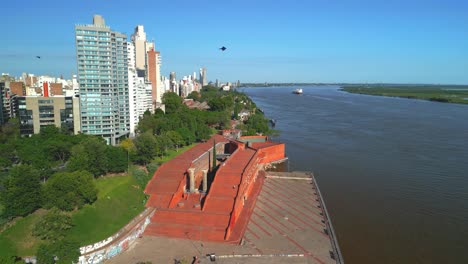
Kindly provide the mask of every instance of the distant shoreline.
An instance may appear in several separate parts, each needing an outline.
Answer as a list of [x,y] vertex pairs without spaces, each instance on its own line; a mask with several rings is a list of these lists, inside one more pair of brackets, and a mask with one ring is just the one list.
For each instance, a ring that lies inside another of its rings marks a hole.
[[371,95],[378,96],[394,97],[412,99],[417,99],[437,102],[463,104],[468,104],[468,86],[450,85],[413,85],[409,86],[401,85],[392,85],[370,86],[352,85],[354,86],[343,86],[339,89],[350,93]]
[[288,86],[353,86],[358,87],[356,86],[377,87],[435,87],[433,88],[441,87],[464,87],[468,90],[468,84],[432,84],[418,83],[420,84],[412,83],[271,83],[266,82],[262,83],[242,83],[240,87],[265,87]]

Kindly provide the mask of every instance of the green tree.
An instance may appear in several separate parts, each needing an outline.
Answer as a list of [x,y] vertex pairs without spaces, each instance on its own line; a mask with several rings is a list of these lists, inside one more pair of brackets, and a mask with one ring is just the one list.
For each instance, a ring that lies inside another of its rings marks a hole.
[[109,173],[110,172],[115,172],[113,173],[124,172],[128,167],[128,162],[127,151],[121,147],[107,146],[106,147],[105,153],[107,158],[108,164],[107,164]]
[[200,93],[196,91],[193,91],[185,98],[189,99],[193,99],[194,101],[198,101],[200,98]]
[[168,92],[164,94],[162,100],[163,104],[165,104],[165,109],[167,114],[171,114],[176,112],[181,108],[183,107],[183,103],[182,105],[183,100],[181,97],[176,94],[172,92]]
[[104,174],[108,172],[108,160],[106,154],[106,145],[102,138],[95,137],[89,137],[79,144],[73,147],[71,153],[72,153],[68,164],[67,165],[67,170],[72,171],[85,170],[90,172],[96,177]]
[[143,164],[144,165],[150,162],[155,156],[157,152],[157,142],[154,136],[149,132],[145,132],[136,137],[134,141],[135,149],[135,159],[139,164]]
[[194,133],[187,128],[186,127],[182,127],[175,130],[180,134],[183,139],[185,143],[185,145],[189,145],[195,142],[196,139]]
[[149,131],[154,131],[155,129],[156,123],[157,121],[155,117],[147,110],[144,114],[139,120],[138,126],[137,128],[140,133],[143,133]]
[[19,216],[24,216],[29,214],[41,207],[41,190],[39,172],[30,165],[21,165],[13,167],[9,172],[9,175],[4,179],[3,186],[4,189],[0,192],[0,200],[4,207],[4,215],[8,217]]
[[182,146],[184,144],[184,140],[180,134],[176,131],[173,130],[166,132],[166,136],[172,141],[174,147],[175,146],[179,147]]
[[60,240],[54,243],[46,243],[40,244],[37,253],[37,262],[40,264],[65,264],[76,263],[80,255],[79,247],[80,247],[79,243],[68,239],[66,240]]
[[58,209],[54,207],[48,212],[38,220],[38,221],[34,226],[32,234],[38,237],[43,240],[47,240],[51,242],[55,242],[65,237],[66,231],[70,229],[73,225],[71,217]]
[[[0,126],[0,143],[3,144],[13,139],[18,138],[20,134],[19,129],[19,120],[16,118],[12,118],[7,121],[3,126]],[[3,106],[0,106],[0,111],[2,107]],[[0,112],[2,115],[1,111]]]
[[81,207],[85,204],[92,204],[97,198],[97,189],[92,174],[86,171],[76,171],[72,172],[62,172],[54,174],[45,184],[43,190],[43,195],[45,203],[45,207],[48,208],[56,207],[62,210],[66,210],[70,211]]
[[166,134],[162,134],[164,135],[156,136],[156,145],[157,153],[160,155],[165,155],[165,154],[169,148],[173,146],[174,143],[171,140]]

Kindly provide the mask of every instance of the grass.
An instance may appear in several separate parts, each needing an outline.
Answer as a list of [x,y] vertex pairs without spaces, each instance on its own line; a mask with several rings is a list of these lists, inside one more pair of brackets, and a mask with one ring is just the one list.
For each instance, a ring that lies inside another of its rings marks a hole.
[[115,233],[137,215],[144,210],[144,201],[145,197],[141,189],[136,182],[131,176],[118,176],[116,177],[98,179],[96,183],[99,191],[97,201],[91,205],[87,205],[72,216],[73,222],[76,225],[68,232],[67,239],[73,239],[80,242],[81,246],[97,242],[107,238]]
[[346,86],[341,89],[343,90],[352,93],[383,96],[397,97],[413,99],[420,99],[440,102],[464,104],[468,104],[468,86],[445,85],[447,86],[439,85],[422,85],[408,86],[400,85],[396,86],[386,85],[381,85],[379,86]]
[[[77,211],[72,213],[72,217],[74,225],[67,233],[65,239],[73,239],[79,242],[80,245],[88,245],[105,239],[114,234],[128,223],[132,219],[144,210],[145,195],[135,179],[131,176],[127,175],[123,176],[103,177],[96,180],[96,185],[98,189],[98,200],[91,205],[87,205]],[[23,218],[18,219],[9,227],[0,233],[0,258],[13,255],[18,256],[30,256],[35,254],[41,241],[32,235],[32,230],[35,224],[46,211],[41,209]],[[168,150],[165,156],[161,157],[155,158],[154,162],[160,164],[169,160],[189,149],[196,144],[194,144],[175,150]],[[0,205],[0,210],[4,209]]]
[[196,145],[198,143],[193,143],[193,144],[179,148],[177,152],[175,149],[168,150],[164,156],[162,157],[157,157],[152,161],[155,162],[158,164],[161,164],[170,160]]
[[[74,227],[67,232],[66,239],[75,239],[81,245],[86,245],[100,241],[112,235],[124,226],[144,209],[144,202],[145,196],[133,177],[129,176],[116,176],[112,177],[106,177],[96,180],[96,184],[99,192],[97,201],[93,205],[88,205],[73,213],[72,216]],[[34,255],[41,240],[34,237],[31,233],[34,225],[41,215],[44,214],[45,210],[38,210],[37,212],[20,219],[14,224],[0,234],[0,257],[13,255],[22,256],[27,256]]]
[[39,210],[26,217],[16,220],[15,224],[11,227],[7,229],[0,234],[0,256],[9,256],[13,255],[20,256],[30,256],[34,255],[39,245],[40,240],[33,236],[32,235],[32,230],[35,224],[38,220],[45,212],[45,210]]

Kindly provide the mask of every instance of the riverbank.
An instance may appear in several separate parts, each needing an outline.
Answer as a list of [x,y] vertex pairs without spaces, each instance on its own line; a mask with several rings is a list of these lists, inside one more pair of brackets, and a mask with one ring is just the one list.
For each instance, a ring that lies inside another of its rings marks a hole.
[[379,86],[375,85],[376,86],[345,86],[341,87],[341,90],[352,93],[361,94],[380,96],[396,97],[412,99],[419,99],[439,102],[463,104],[468,104],[468,86],[448,85],[425,85],[411,86],[399,85],[391,86],[383,85]]

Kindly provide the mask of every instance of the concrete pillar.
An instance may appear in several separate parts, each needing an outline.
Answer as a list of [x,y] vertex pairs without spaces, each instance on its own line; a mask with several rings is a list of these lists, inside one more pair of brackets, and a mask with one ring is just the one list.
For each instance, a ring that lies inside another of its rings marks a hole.
[[194,173],[195,169],[194,168],[190,168],[188,169],[190,181],[189,186],[190,193],[196,192],[195,191],[195,177]]
[[203,192],[207,193],[205,192],[207,192],[208,181],[207,176],[208,178],[207,174],[208,170],[202,170],[203,176]]

